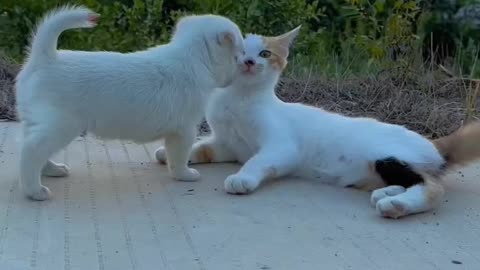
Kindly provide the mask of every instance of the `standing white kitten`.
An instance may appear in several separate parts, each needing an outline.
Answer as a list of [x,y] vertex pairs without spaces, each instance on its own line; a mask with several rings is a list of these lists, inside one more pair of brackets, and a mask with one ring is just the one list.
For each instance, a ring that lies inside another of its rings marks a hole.
[[68,174],[68,166],[51,162],[48,158],[86,130],[104,138],[114,138],[145,142],[165,137],[171,174],[175,178],[187,181],[197,180],[200,175],[196,170],[187,167],[188,156],[195,137],[196,125],[204,114],[207,99],[213,88],[226,86],[230,84],[237,69],[235,58],[243,51],[243,41],[239,28],[227,18],[211,15],[185,17],[180,20],[170,43],[143,51],[125,54],[114,52],[96,52],[57,50],[57,39],[65,29],[94,27],[100,15],[82,7],[64,7],[50,13],[39,26],[33,38],[29,58],[18,75],[16,84],[19,116],[24,125],[24,141],[21,153],[21,184],[26,195],[35,200],[45,200],[51,196],[49,189],[41,184],[41,173],[50,176],[64,176]]
[[[299,28],[278,37],[264,37],[256,35],[248,35],[245,40],[245,54],[240,60],[241,72],[232,85],[215,93],[207,110],[207,119],[212,129],[212,135],[194,145],[190,163],[223,162],[239,162],[244,164],[240,171],[225,180],[225,190],[230,193],[240,194],[254,191],[265,179],[282,177],[287,175],[317,179],[335,185],[371,191],[375,190],[371,197],[371,202],[382,216],[395,218],[432,209],[445,192],[439,181],[447,169],[457,164],[462,164],[480,157],[480,124],[476,123],[468,126],[447,137],[432,142],[404,127],[380,122],[373,119],[348,117],[300,104],[281,102],[273,92],[280,75],[287,63],[288,49]],[[165,162],[165,151],[162,147],[155,153],[158,161]]]

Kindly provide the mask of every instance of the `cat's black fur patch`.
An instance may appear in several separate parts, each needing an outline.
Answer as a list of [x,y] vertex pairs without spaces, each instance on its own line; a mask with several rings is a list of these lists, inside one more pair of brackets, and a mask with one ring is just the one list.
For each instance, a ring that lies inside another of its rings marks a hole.
[[375,163],[375,167],[376,171],[381,177],[387,186],[395,185],[402,186],[406,188],[419,184],[424,183],[423,177],[412,169],[408,164],[393,157],[389,157],[384,159],[378,160]]

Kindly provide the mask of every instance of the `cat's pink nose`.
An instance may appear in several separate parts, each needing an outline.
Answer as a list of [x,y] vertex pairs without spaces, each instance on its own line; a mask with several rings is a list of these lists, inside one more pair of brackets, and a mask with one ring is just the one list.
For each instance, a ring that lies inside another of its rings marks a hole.
[[255,60],[251,59],[246,59],[244,62],[245,65],[249,67],[254,66],[255,64]]

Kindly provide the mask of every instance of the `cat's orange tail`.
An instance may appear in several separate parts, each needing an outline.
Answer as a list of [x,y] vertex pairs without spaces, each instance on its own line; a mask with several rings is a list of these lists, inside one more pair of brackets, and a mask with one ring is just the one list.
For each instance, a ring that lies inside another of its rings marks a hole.
[[480,121],[475,121],[475,122],[468,124],[449,135],[432,141],[438,150],[446,160],[448,168],[457,165],[465,165],[480,158]]

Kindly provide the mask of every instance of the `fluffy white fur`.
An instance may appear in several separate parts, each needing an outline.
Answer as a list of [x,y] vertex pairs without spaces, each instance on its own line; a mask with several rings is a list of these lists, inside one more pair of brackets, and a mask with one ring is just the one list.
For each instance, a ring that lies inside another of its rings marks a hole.
[[[245,40],[245,54],[240,60],[240,67],[243,71],[228,88],[217,90],[210,102],[207,111],[207,119],[212,129],[212,135],[195,144],[190,159],[191,163],[220,162],[238,162],[244,164],[240,170],[226,179],[224,185],[227,193],[240,194],[253,192],[264,180],[288,175],[315,179],[343,187],[352,187],[370,191],[374,190],[371,201],[381,216],[395,218],[431,209],[440,199],[444,192],[442,187],[437,181],[446,166],[459,161],[467,161],[478,157],[480,152],[477,146],[473,146],[473,152],[466,153],[465,145],[479,145],[480,129],[478,123],[442,142],[443,146],[437,146],[420,135],[401,126],[384,123],[368,118],[353,118],[344,116],[301,104],[283,102],[276,97],[274,89],[282,71],[275,64],[288,56],[288,46],[298,32],[298,28],[277,38],[267,38],[255,35],[248,35]],[[385,183],[375,169],[375,161],[395,156],[423,177],[424,183],[405,188],[398,185],[384,187]],[[165,149],[161,148],[156,151],[156,159],[165,163]],[[259,56],[264,49],[273,52],[269,59]],[[454,160],[445,161],[444,156],[453,157],[455,152],[460,155]],[[251,59],[255,64],[250,69],[245,63]],[[287,49],[287,54],[277,49]],[[441,154],[439,150],[446,150]]]
[[41,184],[41,172],[48,176],[64,176],[68,174],[68,166],[49,161],[50,156],[65,146],[84,131],[91,132],[101,137],[123,139],[143,142],[165,138],[170,164],[169,169],[174,178],[187,181],[197,180],[200,175],[196,170],[187,167],[188,156],[194,141],[196,124],[201,120],[210,94],[215,87],[224,87],[230,84],[237,70],[235,58],[243,51],[243,40],[239,28],[227,18],[213,15],[189,16],[180,20],[170,43],[143,51],[125,54],[114,52],[96,52],[57,50],[57,39],[65,29],[94,27],[99,15],[83,7],[64,7],[50,13],[39,25],[33,38],[29,57],[18,76],[16,85],[17,89],[18,113],[24,125],[24,140],[21,152],[21,184],[26,195],[35,200],[45,200],[51,196],[49,189]]

